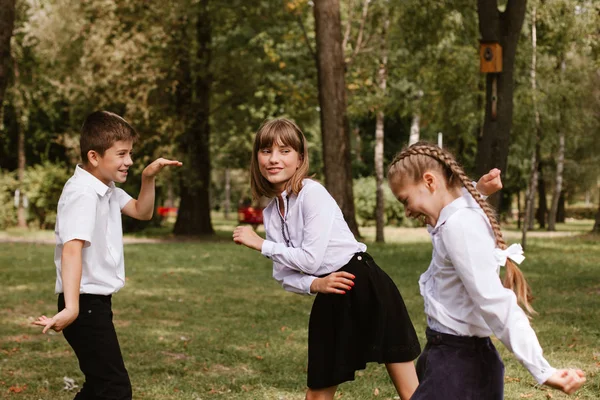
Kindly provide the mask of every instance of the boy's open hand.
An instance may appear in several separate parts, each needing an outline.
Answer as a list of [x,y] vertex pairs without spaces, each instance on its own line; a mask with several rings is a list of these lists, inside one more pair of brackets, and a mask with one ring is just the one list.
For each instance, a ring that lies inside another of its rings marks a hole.
[[476,190],[480,193],[485,196],[490,196],[501,189],[502,189],[502,182],[500,176],[501,172],[498,168],[494,168],[480,178],[476,186]]
[[170,160],[162,158],[158,158],[150,164],[143,170],[142,175],[143,177],[147,177],[149,178],[154,177],[166,166],[182,166],[182,162],[174,160]]
[[65,308],[53,317],[49,318],[44,315],[40,317],[36,320],[32,322],[32,324],[42,326],[44,327],[42,333],[46,333],[49,329],[53,329],[54,331],[59,332],[70,325],[77,317],[79,314],[66,308]]
[[582,370],[578,369],[560,369],[555,372],[544,384],[554,388],[562,391],[567,394],[571,394],[578,390],[586,381],[585,374]]
[[262,250],[262,246],[264,239],[259,236],[250,226],[239,226],[235,228],[233,234],[233,238],[234,242],[238,244],[242,244],[252,249],[260,251]]

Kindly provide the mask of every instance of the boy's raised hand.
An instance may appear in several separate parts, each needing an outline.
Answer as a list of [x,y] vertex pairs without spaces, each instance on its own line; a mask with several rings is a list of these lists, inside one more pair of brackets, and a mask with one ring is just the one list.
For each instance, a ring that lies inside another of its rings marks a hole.
[[489,196],[502,189],[502,182],[500,176],[501,172],[498,168],[494,168],[480,178],[476,186],[476,190],[480,193],[485,196]]
[[51,318],[49,318],[43,315],[36,320],[31,323],[34,325],[44,326],[44,330],[41,332],[45,334],[49,329],[53,329],[54,331],[59,332],[70,325],[73,321],[77,318],[78,314],[66,308],[65,308]]
[[182,166],[182,162],[175,160],[170,160],[162,158],[158,158],[150,164],[143,170],[142,175],[143,177],[147,177],[149,178],[154,177],[166,166]]

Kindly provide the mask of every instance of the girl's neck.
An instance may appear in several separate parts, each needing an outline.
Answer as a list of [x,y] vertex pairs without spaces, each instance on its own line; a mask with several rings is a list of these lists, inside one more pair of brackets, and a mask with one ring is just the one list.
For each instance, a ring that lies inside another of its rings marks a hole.
[[445,192],[441,197],[441,209],[442,209],[455,200],[461,197],[462,197],[462,195],[461,188],[457,187],[453,188],[448,188]]

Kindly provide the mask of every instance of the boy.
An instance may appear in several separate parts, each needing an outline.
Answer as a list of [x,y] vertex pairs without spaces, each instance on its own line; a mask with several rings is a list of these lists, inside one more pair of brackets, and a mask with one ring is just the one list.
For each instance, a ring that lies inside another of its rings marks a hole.
[[159,158],[146,167],[142,173],[141,189],[137,201],[113,184],[126,182],[128,170],[132,164],[131,151],[138,134],[124,119],[110,112],[98,111],[88,116],[82,127],[80,142],[82,165],[77,166],[74,174],[65,184],[59,201],[55,231],[56,237],[55,260],[57,275],[55,290],[58,295],[58,313],[51,318],[42,316],[32,323],[44,327],[43,334],[52,329],[58,332],[64,329],[64,336],[76,354],[85,379],[83,387],[74,399],[107,399],[124,400],[132,398],[131,384],[123,360],[112,319],[111,296],[125,285],[122,234],[121,213],[142,220],[149,220],[153,214],[155,190],[155,177],[164,166],[182,166],[181,162]]

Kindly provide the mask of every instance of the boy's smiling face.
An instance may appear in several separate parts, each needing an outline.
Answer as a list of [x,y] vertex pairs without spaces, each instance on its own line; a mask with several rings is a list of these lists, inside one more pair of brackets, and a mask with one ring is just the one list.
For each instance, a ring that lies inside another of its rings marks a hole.
[[84,168],[105,184],[108,185],[112,182],[124,183],[126,181],[129,167],[133,164],[132,157],[132,151],[133,141],[117,141],[101,156],[93,150],[88,153],[88,163]]

